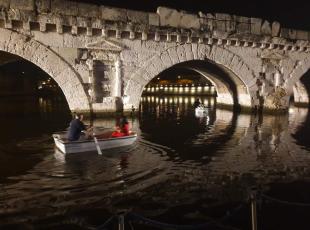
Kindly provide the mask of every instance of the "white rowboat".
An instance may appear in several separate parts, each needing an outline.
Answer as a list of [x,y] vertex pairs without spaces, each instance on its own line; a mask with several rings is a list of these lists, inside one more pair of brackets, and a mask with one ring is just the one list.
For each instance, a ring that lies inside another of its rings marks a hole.
[[111,132],[105,133],[101,135],[96,135],[97,140],[98,144],[96,144],[94,138],[86,139],[87,140],[72,141],[68,141],[66,137],[67,137],[67,132],[60,132],[62,133],[57,133],[53,134],[53,138],[56,146],[59,150],[66,154],[71,153],[86,152],[97,151],[97,147],[99,144],[100,149],[102,150],[120,147],[130,145],[134,143],[137,138],[137,134],[133,132],[128,135],[129,136],[115,137],[111,137]]
[[208,115],[208,112],[209,108],[204,106],[197,106],[199,107],[195,108],[195,113],[196,117],[203,117]]

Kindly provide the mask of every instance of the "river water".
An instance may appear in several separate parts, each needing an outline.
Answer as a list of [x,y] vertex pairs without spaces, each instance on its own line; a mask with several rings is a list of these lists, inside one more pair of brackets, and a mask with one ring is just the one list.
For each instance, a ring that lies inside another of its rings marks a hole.
[[[213,222],[207,229],[251,229],[249,193],[254,188],[259,192],[257,207],[258,225],[260,229],[309,229],[310,177],[310,146],[308,110],[291,107],[288,115],[259,115],[238,114],[228,111],[217,109],[214,98],[201,98],[205,104],[209,106],[208,113],[202,116],[196,116],[192,105],[195,98],[188,96],[144,96],[141,101],[140,112],[135,116],[129,118],[130,125],[138,134],[138,139],[132,146],[105,151],[101,157],[96,153],[64,155],[55,149],[51,134],[63,130],[68,126],[71,117],[66,102],[61,98],[22,98],[0,99],[0,121],[1,125],[0,152],[0,229],[89,229],[100,226],[110,217],[122,211],[127,211],[165,223],[180,225],[192,225]],[[114,127],[115,118],[107,118],[94,120],[95,126]],[[137,223],[125,226],[129,229],[157,229]],[[115,223],[111,223],[107,229],[117,229]]]

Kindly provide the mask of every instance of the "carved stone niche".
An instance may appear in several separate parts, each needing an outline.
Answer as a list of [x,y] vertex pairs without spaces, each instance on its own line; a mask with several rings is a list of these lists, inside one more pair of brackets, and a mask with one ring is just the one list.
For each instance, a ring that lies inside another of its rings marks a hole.
[[282,60],[286,58],[283,51],[279,52],[275,51],[269,51],[265,50],[267,51],[262,52],[261,56],[263,73],[265,74],[265,79],[270,82],[268,83],[276,87],[280,85],[283,81],[283,73]]
[[121,52],[124,48],[123,46],[115,41],[109,40],[105,38],[102,38],[102,39],[96,42],[90,43],[86,45],[86,48],[90,51],[92,55],[94,60],[97,60],[114,62],[119,59],[119,57]]
[[94,63],[93,68],[93,96],[94,94],[93,102],[99,103],[103,103],[104,99],[112,96],[114,87],[115,69],[115,64],[120,57],[120,54],[123,49],[121,45],[114,41],[106,39],[107,38],[103,38],[96,42],[90,43],[86,45],[87,50],[88,48],[89,53],[92,58]]
[[94,62],[94,68],[93,72],[94,82],[93,88],[94,92],[94,101],[97,102],[101,102],[103,97],[107,97],[111,96],[111,89],[110,91],[111,85],[111,76],[110,71],[111,67],[102,61],[96,60]]
[[262,59],[263,63],[263,67],[266,67],[266,71],[267,73],[269,69],[270,70],[272,71],[276,70],[280,71],[282,63],[282,60],[287,58],[287,57],[282,50],[282,52],[270,51],[267,50],[262,52],[260,58]]

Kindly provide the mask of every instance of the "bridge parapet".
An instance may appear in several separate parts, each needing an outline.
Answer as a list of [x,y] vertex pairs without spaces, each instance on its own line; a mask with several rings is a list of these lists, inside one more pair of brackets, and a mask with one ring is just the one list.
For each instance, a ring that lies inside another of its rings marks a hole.
[[310,52],[310,32],[285,28],[281,28],[280,23],[276,22],[271,23],[265,20],[258,18],[251,18],[226,14],[205,14],[201,12],[194,14],[164,7],[158,7],[157,13],[144,12],[125,9],[59,0],[0,0],[0,27],[10,29],[27,31],[38,30],[42,32],[70,33],[76,35],[114,37],[118,39],[135,39],[187,43],[200,43],[230,46],[257,47],[264,49],[271,49],[304,52]]

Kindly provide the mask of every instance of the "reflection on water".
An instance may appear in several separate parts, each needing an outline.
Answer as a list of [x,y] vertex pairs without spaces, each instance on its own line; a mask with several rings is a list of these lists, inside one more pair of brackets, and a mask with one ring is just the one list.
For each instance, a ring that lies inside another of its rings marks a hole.
[[[210,108],[205,116],[196,117],[192,104],[196,98],[188,97],[163,97],[147,96],[142,99],[139,116],[129,119],[131,127],[139,134],[137,142],[131,146],[107,151],[101,157],[95,152],[86,155],[82,153],[65,156],[55,149],[51,137],[51,133],[66,128],[71,117],[63,101],[41,99],[27,103],[27,114],[18,100],[6,104],[2,102],[1,107],[5,109],[1,116],[2,130],[0,148],[0,226],[11,227],[50,229],[69,227],[79,229],[102,224],[107,218],[120,210],[131,210],[146,216],[166,222],[184,224],[205,222],[211,218],[217,218],[224,215],[226,211],[240,204],[246,204],[249,188],[253,186],[259,187],[265,193],[285,200],[309,203],[309,184],[310,143],[307,138],[309,118],[307,110],[292,108],[288,115],[264,116],[238,115],[228,111],[216,109],[214,98],[200,98]],[[294,229],[294,222],[306,223],[306,209],[293,209],[263,202],[259,225],[263,229]],[[242,211],[225,224],[240,229],[250,229],[249,209],[245,206]],[[110,119],[98,119],[93,122],[98,126],[113,127],[116,119]],[[20,114],[17,110],[11,111],[11,107],[20,108]],[[307,229],[306,225],[300,225],[298,229]],[[290,218],[283,218],[288,214]]]

